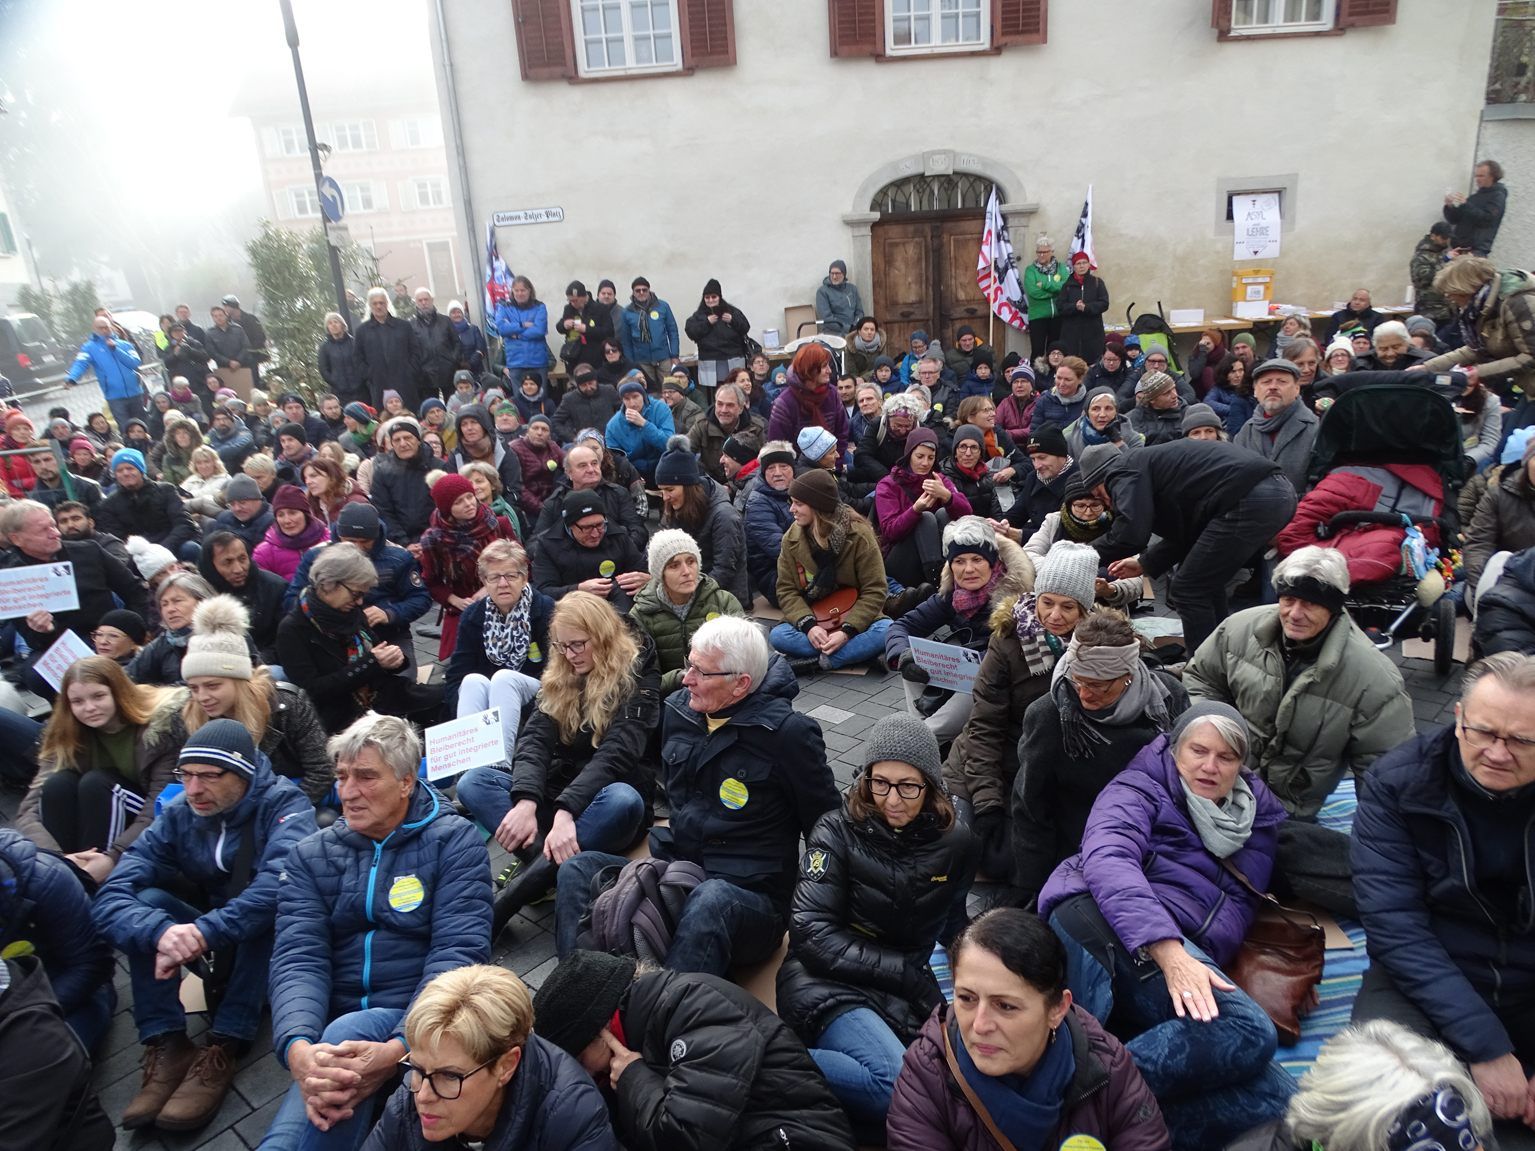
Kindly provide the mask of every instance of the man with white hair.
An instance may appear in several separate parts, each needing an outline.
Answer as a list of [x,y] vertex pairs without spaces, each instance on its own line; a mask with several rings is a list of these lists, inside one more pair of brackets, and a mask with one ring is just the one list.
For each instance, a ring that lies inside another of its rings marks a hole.
[[1525,1070],[1535,1062],[1535,917],[1531,879],[1535,858],[1530,829],[1535,817],[1535,656],[1504,652],[1474,663],[1466,672],[1453,726],[1421,735],[1382,757],[1364,778],[1353,828],[1352,859],[1355,893],[1371,960],[1353,1010],[1354,1022],[1386,1018],[1447,1045],[1466,1063],[1495,1118],[1511,1121],[1497,1132],[1502,1146],[1531,1146],[1535,1139],[1523,1121],[1535,1114],[1535,1087]]
[[[697,863],[708,877],[689,894],[665,960],[666,968],[724,976],[733,967],[761,962],[776,950],[787,926],[789,905],[798,872],[799,840],[839,800],[818,722],[790,706],[798,684],[786,661],[772,652],[759,627],[750,620],[725,616],[707,622],[694,634],[680,689],[664,702],[661,732],[662,782],[671,814],[669,826],[652,828],[649,845],[655,857]],[[623,857],[584,851],[559,868],[555,942],[562,958],[576,948],[578,923],[590,899],[592,878],[605,867],[624,864]]]
[[1276,566],[1273,580],[1279,602],[1239,611],[1226,618],[1189,659],[1182,678],[1191,698],[1234,705],[1250,726],[1253,751],[1249,766],[1260,775],[1291,816],[1281,827],[1278,867],[1293,893],[1345,914],[1353,914],[1347,836],[1317,825],[1316,815],[1348,771],[1359,777],[1381,756],[1414,736],[1412,705],[1398,670],[1342,608],[1351,583],[1345,558],[1338,550],[1308,545],[1295,551]]
[[354,356],[359,380],[368,390],[373,408],[382,412],[384,392],[391,390],[398,392],[405,410],[412,413],[418,410],[426,377],[421,343],[409,322],[392,314],[388,290],[376,286],[367,293],[368,317],[357,326],[354,335]]
[[340,820],[294,847],[281,878],[270,986],[274,1050],[294,1080],[261,1146],[269,1151],[298,1148],[357,1148],[369,1128],[380,1088],[391,1081],[407,1051],[402,1034],[402,1018],[419,990],[441,972],[490,960],[491,887],[488,854],[477,830],[431,785],[417,778],[422,744],[408,720],[369,712],[329,742],[342,812]]
[[416,310],[410,324],[421,346],[422,364],[428,390],[427,394],[435,394],[441,399],[453,394],[453,375],[460,365],[461,351],[460,342],[449,317],[436,309],[433,293],[424,286],[416,289],[413,297]]

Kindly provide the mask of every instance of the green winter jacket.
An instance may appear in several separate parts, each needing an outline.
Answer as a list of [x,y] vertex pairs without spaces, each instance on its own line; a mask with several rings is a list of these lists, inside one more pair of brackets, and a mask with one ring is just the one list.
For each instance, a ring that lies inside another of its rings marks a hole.
[[1347,769],[1360,776],[1378,757],[1414,736],[1413,712],[1400,673],[1345,614],[1335,621],[1315,661],[1287,685],[1281,647],[1281,631],[1277,607],[1261,606],[1234,613],[1202,644],[1183,670],[1183,683],[1193,701],[1210,700],[1232,704],[1247,720],[1253,739],[1249,761],[1292,816],[1312,821]]
[[1030,320],[1051,318],[1057,314],[1057,299],[1070,270],[1057,259],[1053,261],[1050,269],[1042,269],[1036,260],[1025,266],[1023,274],[1023,285]]
[[744,617],[745,613],[739,601],[712,577],[706,574],[701,576],[685,620],[680,618],[665,601],[660,582],[653,578],[636,595],[629,617],[650,636],[655,645],[661,677],[662,698],[680,688],[684,661],[690,648],[692,637],[705,622],[723,615]]

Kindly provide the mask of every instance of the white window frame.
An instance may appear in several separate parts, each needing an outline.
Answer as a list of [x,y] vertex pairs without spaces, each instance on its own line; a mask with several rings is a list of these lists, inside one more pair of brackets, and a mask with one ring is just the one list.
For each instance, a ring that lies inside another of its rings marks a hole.
[[[615,67],[589,67],[586,58],[586,38],[584,34],[583,5],[591,0],[570,0],[573,35],[578,74],[584,77],[604,77],[679,72],[683,67],[681,34],[679,24],[679,0],[665,0],[669,15],[673,60],[667,63],[643,65],[631,63]],[[634,60],[634,37],[630,0],[618,0],[620,10],[626,61]]]
[[275,129],[278,151],[280,155],[287,157],[302,156],[308,154],[308,144],[306,135],[302,126],[288,125],[282,125]]
[[342,183],[342,189],[347,216],[369,214],[384,210],[388,204],[380,194],[385,186],[370,180],[361,180]]
[[[991,48],[990,6],[989,0],[881,0],[884,5],[885,54],[891,56],[903,56],[982,51]],[[897,3],[914,14],[925,6],[932,29],[941,36],[940,24],[946,7],[952,5],[961,18],[960,25],[962,29],[964,8],[977,8],[979,35],[975,40],[936,41],[926,44],[901,45],[896,42]]]
[[422,118],[412,117],[401,120],[400,137],[403,147],[409,149],[419,149],[429,147],[430,145],[426,122]]
[[[1245,37],[1327,32],[1335,30],[1338,0],[1321,0],[1320,17],[1315,20],[1287,22],[1282,19],[1288,0],[1252,0],[1258,9],[1266,8],[1269,19],[1257,24],[1238,24],[1238,11],[1243,0],[1233,0],[1230,35]],[[1274,19],[1275,12],[1279,14],[1279,19]]]
[[[439,176],[413,178],[411,182],[413,202],[417,208],[428,210],[433,209],[442,209],[450,207],[446,178]],[[422,195],[425,190],[429,195]]]
[[[334,151],[338,153],[352,153],[374,151],[378,148],[375,122],[370,119],[333,122],[330,126],[331,143]],[[354,136],[362,142],[354,145]]]
[[287,187],[284,193],[286,208],[291,219],[319,219],[322,214],[318,193],[312,184]]

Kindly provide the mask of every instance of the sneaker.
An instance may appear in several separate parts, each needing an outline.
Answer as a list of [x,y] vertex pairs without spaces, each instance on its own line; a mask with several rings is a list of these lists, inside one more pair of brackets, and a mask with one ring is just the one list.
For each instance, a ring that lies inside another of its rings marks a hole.
[[517,874],[522,865],[520,860],[514,858],[512,862],[495,877],[495,886],[497,891],[505,888]]
[[121,1126],[130,1130],[146,1127],[155,1123],[166,1103],[181,1085],[199,1051],[183,1033],[178,1032],[146,1045],[142,1058],[143,1075],[139,1091],[129,1103],[121,1119]]
[[235,1061],[229,1048],[223,1044],[212,1042],[197,1051],[180,1085],[165,1103],[156,1120],[156,1127],[165,1131],[193,1131],[204,1127],[216,1114],[231,1086],[235,1073]]
[[818,657],[792,659],[788,660],[791,670],[798,676],[803,676],[813,674],[822,670],[822,666]]

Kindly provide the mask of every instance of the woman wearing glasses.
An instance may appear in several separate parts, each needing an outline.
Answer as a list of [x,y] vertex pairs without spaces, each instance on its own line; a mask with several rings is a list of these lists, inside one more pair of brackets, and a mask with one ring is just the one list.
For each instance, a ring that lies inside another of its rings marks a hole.
[[965,900],[975,868],[974,842],[942,787],[938,740],[919,719],[898,713],[877,721],[864,747],[863,768],[841,807],[821,817],[808,838],[791,907],[789,953],[777,976],[778,1014],[802,1037],[863,1142],[883,1142],[885,1116],[905,1051],[943,996],[927,963],[935,941],[948,942],[965,921]]
[[651,640],[595,595],[573,590],[557,603],[550,624],[550,653],[534,709],[517,740],[514,759],[505,765],[471,769],[460,778],[456,793],[474,819],[517,859],[496,899],[492,939],[521,908],[553,891],[558,866],[584,849],[620,854],[632,847],[646,822],[655,777],[644,753],[659,720],[660,696],[655,650]]
[[531,997],[518,977],[504,968],[474,964],[439,974],[419,993],[404,1020],[404,1034],[411,1053],[402,1063],[403,1083],[390,1099],[363,1151],[422,1151],[429,1146],[475,1147],[483,1151],[618,1151],[602,1095],[574,1058],[532,1032],[534,1019]]
[[364,596],[379,582],[373,562],[355,544],[335,543],[324,547],[310,568],[308,582],[293,609],[278,625],[276,643],[279,660],[289,681],[307,692],[329,734],[338,734],[369,710],[407,717],[425,725],[436,721],[441,707],[442,687],[418,683],[398,673],[407,666],[406,653],[396,644],[378,641],[363,613]]

